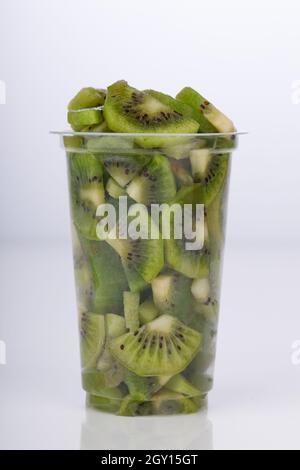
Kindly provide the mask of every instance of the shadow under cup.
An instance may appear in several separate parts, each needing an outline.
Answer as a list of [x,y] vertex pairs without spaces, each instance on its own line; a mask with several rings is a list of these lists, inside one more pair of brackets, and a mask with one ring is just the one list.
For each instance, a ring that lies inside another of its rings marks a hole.
[[67,157],[73,238],[74,260],[80,330],[82,377],[83,388],[87,393],[87,405],[104,411],[125,416],[191,413],[200,409],[213,385],[213,374],[220,303],[220,292],[231,156],[237,145],[238,134],[108,134],[60,132]]

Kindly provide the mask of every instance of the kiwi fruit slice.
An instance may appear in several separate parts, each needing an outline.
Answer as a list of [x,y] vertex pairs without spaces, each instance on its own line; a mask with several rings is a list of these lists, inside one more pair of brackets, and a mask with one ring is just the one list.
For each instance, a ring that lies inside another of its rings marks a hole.
[[68,160],[70,181],[71,203],[72,218],[75,225],[84,237],[94,240],[98,240],[96,231],[97,223],[97,218],[96,214],[98,206],[104,202],[103,169],[101,165],[94,156],[90,154],[68,153]]
[[[212,104],[208,101],[196,91],[190,87],[186,87],[177,94],[176,99],[190,106],[197,111],[200,119],[204,117],[204,121],[200,123],[200,128],[202,132],[215,132],[228,133],[235,132],[235,128],[231,120],[220,111]],[[208,124],[210,124],[214,130],[205,130],[208,128]]]
[[84,147],[84,142],[83,138],[76,135],[73,136],[71,135],[67,136],[64,136],[63,138],[64,146],[70,153],[72,150],[76,151]]
[[217,323],[219,312],[219,302],[215,299],[211,297],[208,297],[207,301],[203,303],[203,302],[194,301],[193,308],[196,313],[201,315],[208,321],[214,325]]
[[188,397],[193,397],[201,395],[201,393],[198,388],[197,388],[186,379],[182,374],[178,374],[170,379],[165,386],[165,390],[166,389],[173,392],[179,393]]
[[[113,388],[105,391],[106,396],[100,396],[89,394],[87,394],[86,403],[87,407],[89,407],[109,413],[117,413],[120,407],[123,398],[122,393],[119,389]],[[109,390],[109,394],[108,391]]]
[[165,241],[165,253],[166,261],[169,267],[186,276],[191,279],[202,278],[209,275],[209,250],[204,246],[201,250],[189,251],[185,249],[186,239],[178,240],[172,238]]
[[159,315],[159,311],[157,307],[155,305],[152,299],[148,299],[140,305],[139,310],[139,317],[141,325],[143,325],[152,321]]
[[98,125],[103,123],[103,115],[102,110],[98,109],[86,109],[88,110],[70,111],[68,113],[68,121],[72,128],[76,131],[81,131],[86,126]]
[[162,389],[153,397],[152,402],[153,407],[152,410],[152,414],[164,415],[181,414],[181,413],[186,414],[193,413],[199,411],[200,407],[193,399],[187,398],[182,394],[168,390]]
[[161,313],[174,316],[187,323],[192,310],[191,305],[192,296],[191,298],[191,280],[178,273],[169,272],[161,275],[152,281],[153,300],[155,305]]
[[99,315],[92,313],[82,313],[80,320],[80,336],[81,340],[80,344],[81,354],[81,360],[82,368],[86,368],[95,367],[98,359],[104,347],[105,337],[105,323],[103,315]]
[[145,281],[141,275],[134,269],[130,263],[129,264],[124,260],[122,260],[122,263],[124,270],[128,283],[130,290],[135,293],[140,292],[146,289],[149,285],[149,283]]
[[194,181],[192,177],[188,171],[181,164],[175,160],[174,159],[171,163],[170,161],[172,171],[176,179],[180,186],[188,186],[193,185]]
[[140,325],[139,318],[139,312],[140,296],[138,293],[128,292],[123,292],[124,302],[124,311],[126,327],[130,332],[134,332],[138,329]]
[[195,299],[199,302],[205,304],[210,301],[210,295],[211,291],[209,278],[205,277],[206,278],[196,279],[192,282],[191,289],[192,294]]
[[[163,103],[153,96],[130,87],[126,81],[122,80],[117,82],[109,87],[104,108],[104,115],[109,128],[115,132],[160,134],[167,133],[198,133],[199,124],[190,117],[185,117],[182,113],[175,111],[169,106]],[[162,136],[149,136],[137,139],[138,143],[145,147],[160,147],[166,145]]]
[[120,407],[118,411],[118,416],[126,416],[130,417],[139,416],[145,416],[151,414],[152,407],[150,402],[142,402],[138,400],[132,398],[130,394],[125,397],[120,404]]
[[128,333],[117,338],[111,341],[110,346],[110,350],[113,356],[125,367],[136,374],[142,376],[151,376],[174,375],[186,368],[201,347],[202,337],[200,333],[192,329],[187,327],[177,319],[169,315],[162,315],[153,321],[144,325],[134,333]]
[[126,196],[126,192],[113,178],[109,178],[106,185],[106,192],[113,198],[117,199],[122,196]]
[[186,187],[182,187],[178,192],[173,202],[183,204],[201,204],[209,205],[218,194],[223,186],[227,176],[229,168],[229,154],[222,154],[220,155],[214,155],[208,167],[206,175],[202,178],[200,182],[196,182],[194,185]]
[[[122,259],[123,263],[132,271],[135,270],[146,282],[150,283],[160,272],[164,265],[164,254],[163,241],[160,236],[158,228],[156,228],[154,223],[148,214],[146,208],[140,207],[140,213],[142,219],[148,220],[148,227],[152,227],[153,231],[157,231],[155,237],[147,239],[140,238],[136,240],[130,238],[124,239],[121,238],[119,233],[117,238],[109,238],[106,240],[108,244],[112,246]],[[119,232],[119,227],[118,226],[117,232]]]
[[191,377],[191,380],[193,384],[200,392],[202,396],[207,394],[213,387],[213,378],[211,374],[199,373],[197,374],[195,371],[195,375]]
[[92,87],[85,87],[87,88],[82,88],[70,102],[68,106],[68,111],[74,111],[82,109],[99,107],[104,104],[105,99],[106,95],[106,91],[101,89],[96,89]]
[[102,136],[104,137],[89,138],[87,142],[87,149],[94,154],[102,163],[105,169],[113,179],[116,182],[123,188],[129,184],[135,176],[139,175],[145,166],[149,163],[151,156],[140,149],[134,149],[132,139],[130,140],[117,136]]
[[114,314],[105,314],[105,325],[106,337],[103,351],[97,362],[97,371],[87,371],[91,374],[85,378],[90,388],[86,391],[93,393],[99,388],[106,387],[116,387],[123,381],[124,375],[123,367],[112,357],[109,351],[109,342],[113,339],[126,333],[126,326],[124,317]]
[[91,274],[92,294],[92,308],[96,313],[103,314],[109,312],[113,312],[117,314],[123,314],[123,291],[128,290],[128,285],[121,261],[118,255],[106,242],[98,241],[96,242],[83,239],[81,241]]
[[134,200],[145,205],[166,203],[171,201],[176,196],[176,183],[169,161],[163,156],[159,154],[155,154],[150,162],[143,170],[141,174],[133,179],[127,188],[128,195]]
[[152,377],[141,377],[127,370],[125,373],[124,381],[129,391],[129,393],[132,399],[142,402],[145,401],[150,400],[152,396],[166,384],[170,380],[170,376]]

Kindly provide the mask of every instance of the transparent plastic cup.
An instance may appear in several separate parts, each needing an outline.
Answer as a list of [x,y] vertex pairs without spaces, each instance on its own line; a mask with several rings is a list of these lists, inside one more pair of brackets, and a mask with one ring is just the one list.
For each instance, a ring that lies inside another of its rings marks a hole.
[[82,375],[83,388],[86,392],[88,406],[119,415],[128,416],[192,413],[204,406],[208,392],[212,389],[220,302],[221,280],[231,159],[232,152],[237,148],[238,134],[114,134],[59,132],[67,157],[74,254],[74,262],[80,329]]

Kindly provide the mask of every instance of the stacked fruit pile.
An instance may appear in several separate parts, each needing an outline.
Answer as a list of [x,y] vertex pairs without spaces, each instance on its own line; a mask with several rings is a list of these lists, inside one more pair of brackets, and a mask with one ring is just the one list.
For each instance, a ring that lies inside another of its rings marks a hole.
[[[83,387],[88,393],[88,403],[98,408],[123,415],[139,415],[195,412],[200,406],[203,399],[212,386],[212,375],[219,304],[221,260],[224,240],[224,225],[229,171],[230,151],[235,145],[233,124],[229,119],[193,89],[185,88],[174,98],[152,90],[140,92],[121,80],[105,90],[84,88],[69,104],[68,120],[76,134],[64,138],[68,159],[74,239],[75,268],[80,318]],[[205,246],[197,251],[186,251],[186,240],[172,237],[166,241],[160,236],[149,239],[116,238],[100,241],[97,235],[97,207],[104,203],[110,203],[119,211],[119,197],[127,197],[128,208],[138,202],[145,206],[145,218],[151,223],[150,204],[205,204]]]

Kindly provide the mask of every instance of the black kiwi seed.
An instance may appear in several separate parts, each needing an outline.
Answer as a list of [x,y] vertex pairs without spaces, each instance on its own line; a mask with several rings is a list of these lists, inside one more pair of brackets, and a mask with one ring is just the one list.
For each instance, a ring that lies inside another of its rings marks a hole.
[[138,330],[134,332],[134,336],[137,336],[139,332]]
[[124,350],[125,348],[126,347],[122,344],[120,347],[121,350]]

